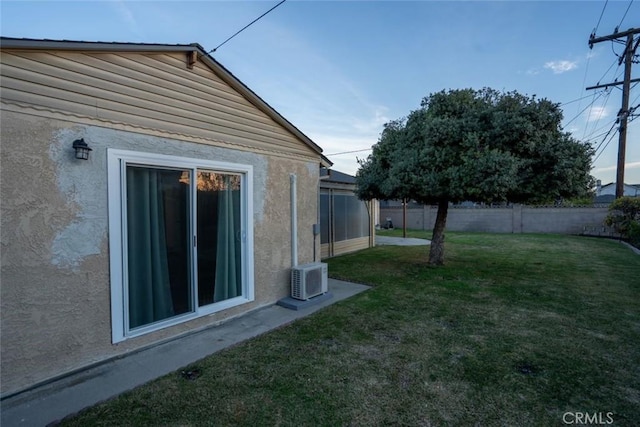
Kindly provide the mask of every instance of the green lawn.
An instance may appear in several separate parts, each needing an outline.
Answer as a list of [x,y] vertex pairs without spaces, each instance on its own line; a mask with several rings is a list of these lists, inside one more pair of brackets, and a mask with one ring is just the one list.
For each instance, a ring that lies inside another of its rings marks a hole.
[[[600,413],[603,422],[612,417],[615,426],[639,425],[640,409],[640,257],[616,241],[553,235],[504,235],[448,233],[446,244],[446,266],[435,268],[426,265],[428,247],[379,247],[329,260],[330,276],[374,285],[372,289],[294,323],[207,358],[187,368],[200,374],[192,381],[176,372],[66,420],[63,425],[232,425],[265,426],[278,425],[339,426],[404,425],[561,426],[564,412]],[[411,237],[430,237],[412,232]]]

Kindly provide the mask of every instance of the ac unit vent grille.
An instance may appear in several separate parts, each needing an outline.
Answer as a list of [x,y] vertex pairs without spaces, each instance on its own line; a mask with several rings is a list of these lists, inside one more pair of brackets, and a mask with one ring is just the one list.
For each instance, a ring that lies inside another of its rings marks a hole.
[[296,299],[305,300],[324,293],[328,292],[328,277],[327,279],[328,267],[326,263],[313,263],[294,267],[292,271],[291,296]]
[[306,284],[306,291],[308,294],[312,294],[316,295],[322,293],[322,273],[321,269],[315,269],[306,271],[306,276],[305,280]]

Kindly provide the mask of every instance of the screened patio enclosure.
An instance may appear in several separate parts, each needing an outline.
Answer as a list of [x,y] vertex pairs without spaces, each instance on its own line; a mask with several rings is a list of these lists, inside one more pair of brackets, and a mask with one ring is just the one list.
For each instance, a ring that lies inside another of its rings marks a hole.
[[321,257],[325,258],[359,250],[374,246],[375,232],[375,226],[377,219],[377,201],[366,202],[359,200],[355,194],[355,177],[337,171],[324,169],[320,184],[320,217],[321,239]]

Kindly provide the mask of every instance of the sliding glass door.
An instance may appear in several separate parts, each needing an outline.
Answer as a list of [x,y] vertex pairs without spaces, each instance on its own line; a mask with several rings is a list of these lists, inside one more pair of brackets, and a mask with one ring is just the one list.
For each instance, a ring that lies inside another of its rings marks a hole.
[[[122,229],[122,235],[113,234],[112,244],[122,246],[112,248],[112,258],[121,257],[121,270],[111,268],[115,278],[122,277],[119,285],[112,280],[112,296],[119,301],[122,312],[122,334],[114,334],[114,341],[181,321],[186,318],[203,315],[252,299],[252,291],[247,282],[251,270],[250,265],[252,239],[246,239],[249,227],[248,200],[250,167],[237,165],[237,171],[225,164],[221,171],[205,164],[214,162],[197,161],[199,166],[190,165],[196,160],[185,159],[186,168],[172,158],[168,158],[165,165],[154,156],[146,164],[122,155],[117,158],[119,162],[120,197],[111,204],[110,225]],[[117,304],[112,303],[112,312],[117,313]],[[117,193],[110,190],[110,201]]]
[[198,171],[197,198],[198,220],[197,218],[198,266],[198,305],[202,306],[221,301],[241,295],[241,219],[240,190],[241,180],[239,175],[222,174],[210,171]]
[[126,167],[127,265],[129,312],[129,325],[131,329],[191,311],[191,257],[189,216],[190,200],[188,183],[181,182],[181,177],[190,171],[150,168],[134,165]]

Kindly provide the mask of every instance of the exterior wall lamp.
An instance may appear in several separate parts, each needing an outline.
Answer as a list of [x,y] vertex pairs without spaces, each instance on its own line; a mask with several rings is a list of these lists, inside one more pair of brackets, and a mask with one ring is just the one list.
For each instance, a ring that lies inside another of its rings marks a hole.
[[78,139],[73,142],[73,147],[75,151],[75,158],[78,159],[84,160],[88,160],[89,156],[89,152],[92,151],[92,150],[84,140],[83,138],[79,139]]

